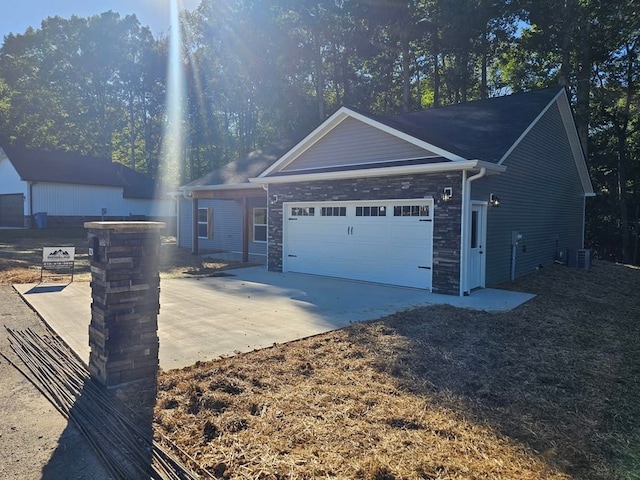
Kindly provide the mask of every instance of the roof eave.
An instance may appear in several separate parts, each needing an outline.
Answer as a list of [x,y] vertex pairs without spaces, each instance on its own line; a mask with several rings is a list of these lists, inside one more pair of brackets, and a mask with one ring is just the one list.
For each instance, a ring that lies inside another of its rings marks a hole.
[[452,161],[459,162],[467,161],[466,159],[398,130],[374,119],[345,107],[342,107],[321,124],[261,174],[256,178],[261,178],[268,177],[271,173],[282,170],[297,159],[301,155],[347,118],[352,118],[385,132]]
[[465,160],[467,161],[449,162],[445,162],[433,164],[378,168],[376,169],[364,169],[334,172],[311,173],[266,177],[249,178],[249,181],[257,185],[274,184],[295,183],[307,181],[336,180],[358,178],[387,177],[386,176],[402,175],[425,174],[469,170],[478,170],[485,167],[488,173],[501,173],[505,171],[507,167],[479,160]]
[[184,192],[189,191],[198,191],[221,190],[233,190],[248,189],[261,188],[261,186],[253,183],[247,183],[231,184],[222,184],[206,185],[190,186],[186,185],[178,188],[179,190]]

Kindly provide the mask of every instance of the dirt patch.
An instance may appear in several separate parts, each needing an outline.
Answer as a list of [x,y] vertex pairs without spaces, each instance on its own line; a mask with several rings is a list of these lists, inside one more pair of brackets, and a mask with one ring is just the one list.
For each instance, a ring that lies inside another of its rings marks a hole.
[[[0,478],[18,480],[48,478],[71,478],[79,480],[107,480],[109,477],[97,460],[79,432],[63,418],[38,390],[4,359],[0,359],[0,410],[2,417],[0,424]],[[44,335],[47,331],[37,315],[29,309],[11,287],[0,285],[0,351],[17,362],[17,358],[12,354],[4,327],[20,330],[29,328]]]
[[[48,246],[76,246],[74,281],[90,281],[91,277],[88,256],[87,234],[85,229],[49,229],[47,230],[0,230],[0,285],[9,285],[19,283],[33,283],[41,281],[42,248]],[[194,255],[187,249],[177,247],[175,237],[162,237],[160,256],[160,278],[172,278],[221,275],[222,270],[245,267],[247,264]],[[71,280],[69,275],[56,277],[47,274],[43,280],[48,283]]]
[[635,478],[640,470],[640,405],[637,401],[640,374],[640,303],[636,293],[640,288],[640,270],[597,261],[591,272],[552,266],[506,287],[538,294],[534,300],[511,312],[500,314],[469,311],[445,306],[422,308],[292,343],[160,374],[155,425],[219,478],[354,478],[370,479],[565,478],[604,479]]

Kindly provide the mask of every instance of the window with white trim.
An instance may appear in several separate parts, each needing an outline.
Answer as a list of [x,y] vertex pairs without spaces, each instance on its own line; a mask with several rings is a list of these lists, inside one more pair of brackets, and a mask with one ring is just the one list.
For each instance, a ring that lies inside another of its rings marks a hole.
[[292,207],[291,210],[291,216],[314,216],[315,214],[315,208],[313,207]]
[[356,206],[356,216],[358,217],[362,216],[369,217],[382,217],[386,216],[386,206]]
[[213,208],[209,207],[207,208],[198,208],[198,216],[197,220],[198,228],[198,238],[209,239],[213,239]]
[[253,242],[267,242],[267,209],[263,207],[258,207],[253,209]]
[[422,217],[429,216],[429,205],[401,205],[399,206],[394,206],[394,216],[401,216]]
[[321,216],[346,216],[346,207],[341,207],[335,206],[337,207],[322,207],[321,210]]

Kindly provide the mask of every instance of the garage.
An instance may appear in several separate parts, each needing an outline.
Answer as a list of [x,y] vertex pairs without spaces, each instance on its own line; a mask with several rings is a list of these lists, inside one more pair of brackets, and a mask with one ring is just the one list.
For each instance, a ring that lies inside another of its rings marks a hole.
[[284,203],[283,208],[283,271],[322,275],[431,290],[432,282],[433,232],[433,202],[427,198],[413,200],[345,202],[324,202]]
[[24,227],[24,199],[23,194],[0,194],[0,227]]

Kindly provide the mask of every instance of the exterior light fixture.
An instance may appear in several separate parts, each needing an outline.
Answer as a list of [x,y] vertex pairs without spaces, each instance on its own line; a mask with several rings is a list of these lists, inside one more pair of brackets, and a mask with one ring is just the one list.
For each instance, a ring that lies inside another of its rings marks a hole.
[[271,205],[275,205],[278,201],[278,195],[276,194],[274,194],[270,196],[270,203]]
[[452,191],[452,187],[445,187],[441,196],[442,201],[449,201],[452,199],[453,195]]
[[489,200],[489,204],[494,207],[496,207],[500,206],[501,200],[495,194],[491,193],[490,196]]

